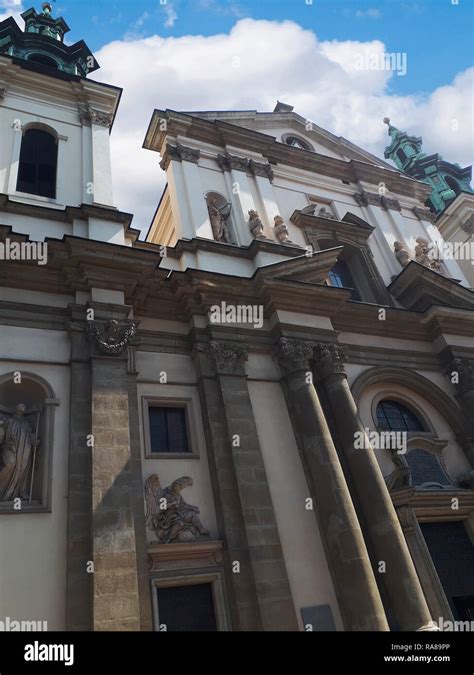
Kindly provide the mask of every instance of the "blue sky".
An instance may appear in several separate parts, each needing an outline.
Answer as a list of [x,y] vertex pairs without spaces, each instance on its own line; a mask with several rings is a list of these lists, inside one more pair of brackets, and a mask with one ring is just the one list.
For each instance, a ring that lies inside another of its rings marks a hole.
[[[101,67],[92,78],[124,88],[111,139],[115,195],[118,208],[135,213],[134,225],[146,231],[166,181],[157,155],[141,147],[154,108],[181,110],[228,110],[251,109],[271,112],[277,99],[293,105],[300,115],[381,157],[387,142],[387,129],[381,120],[387,115],[397,127],[423,137],[425,153],[439,152],[445,159],[465,165],[473,164],[474,70],[472,63],[474,36],[474,0],[312,0],[235,0],[56,0],[53,15],[62,15],[71,27],[68,42],[84,39],[97,57]],[[406,58],[406,70],[356,65],[361,54],[382,59],[393,52]],[[15,15],[32,5],[39,9],[43,0],[0,0],[0,16]]]
[[229,31],[238,19],[246,17],[280,21],[289,19],[308,29],[315,31],[321,40],[352,40],[367,41],[377,39],[384,42],[387,51],[407,52],[409,61],[407,76],[394,78],[389,87],[395,93],[412,93],[429,91],[452,80],[456,73],[472,65],[474,37],[474,0],[459,0],[459,5],[447,0],[314,0],[312,5],[303,0],[169,0],[164,5],[158,0],[57,0],[54,13],[62,13],[73,29],[69,36],[74,40],[83,38],[94,52],[109,42],[123,38],[146,37],[156,34],[164,36],[209,35]]

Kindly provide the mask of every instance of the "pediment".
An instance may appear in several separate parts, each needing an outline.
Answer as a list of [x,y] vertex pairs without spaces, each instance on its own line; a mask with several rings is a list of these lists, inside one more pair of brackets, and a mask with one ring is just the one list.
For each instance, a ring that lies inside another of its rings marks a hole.
[[261,267],[258,269],[257,274],[264,279],[274,279],[307,282],[318,284],[323,284],[326,280],[329,270],[333,267],[343,249],[343,246],[319,251],[315,251],[310,255],[304,255],[300,256]]
[[455,280],[446,277],[412,260],[389,285],[388,289],[397,300],[407,309],[415,311],[424,311],[433,305],[462,309],[474,310],[474,292],[462,286]]

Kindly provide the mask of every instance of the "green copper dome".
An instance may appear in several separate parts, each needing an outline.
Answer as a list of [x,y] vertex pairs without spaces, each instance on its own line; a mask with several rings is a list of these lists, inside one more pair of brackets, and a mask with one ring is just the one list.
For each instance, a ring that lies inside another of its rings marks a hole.
[[421,180],[432,187],[432,192],[426,203],[437,216],[462,192],[472,193],[473,191],[470,185],[472,174],[472,167],[462,168],[459,164],[447,162],[437,153],[430,155],[422,152],[422,138],[408,135],[391,124],[389,118],[384,118],[384,123],[388,125],[388,133],[391,139],[390,144],[385,148],[384,157],[392,160],[400,170],[413,178]]
[[99,68],[98,64],[84,41],[80,41],[70,46],[64,43],[64,36],[70,30],[68,25],[62,17],[54,18],[52,14],[52,4],[44,1],[40,14],[33,8],[27,10],[21,15],[26,24],[23,32],[12,17],[0,23],[0,54],[10,56],[20,64],[26,61],[31,68],[38,67],[49,75],[53,75],[53,71],[72,76],[85,77],[91,72]]

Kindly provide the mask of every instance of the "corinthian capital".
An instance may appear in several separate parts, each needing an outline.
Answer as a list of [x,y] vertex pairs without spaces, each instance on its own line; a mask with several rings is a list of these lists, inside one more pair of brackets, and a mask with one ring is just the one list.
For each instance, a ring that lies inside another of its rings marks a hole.
[[225,341],[210,341],[210,350],[214,360],[217,372],[222,375],[245,375],[245,363],[248,357],[248,346],[239,342]]
[[333,343],[320,342],[315,346],[314,353],[314,359],[321,376],[324,378],[335,373],[345,374],[345,363],[347,360],[347,348],[339,344]]
[[474,362],[468,359],[454,358],[447,370],[447,374],[455,387],[460,393],[464,393],[474,389]]
[[312,347],[302,340],[282,337],[276,346],[274,352],[283,371],[287,374],[300,370],[307,370],[309,366],[308,362],[312,355]]

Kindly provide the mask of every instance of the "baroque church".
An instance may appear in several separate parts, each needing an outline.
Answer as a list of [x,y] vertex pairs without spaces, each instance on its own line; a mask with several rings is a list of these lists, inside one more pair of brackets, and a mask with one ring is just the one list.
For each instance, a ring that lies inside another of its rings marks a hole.
[[49,631],[435,631],[443,621],[474,621],[474,267],[468,253],[473,242],[474,212],[471,169],[422,152],[422,139],[408,135],[387,119],[387,146],[384,160],[304,119],[286,103],[278,102],[272,112],[152,110],[143,141],[166,173],[166,184],[145,240],[132,225],[132,216],[115,207],[111,179],[110,139],[122,89],[93,79],[99,65],[84,42],[66,43],[68,27],[47,2],[23,13],[24,27],[10,17],[0,25],[0,620],[45,622]]

